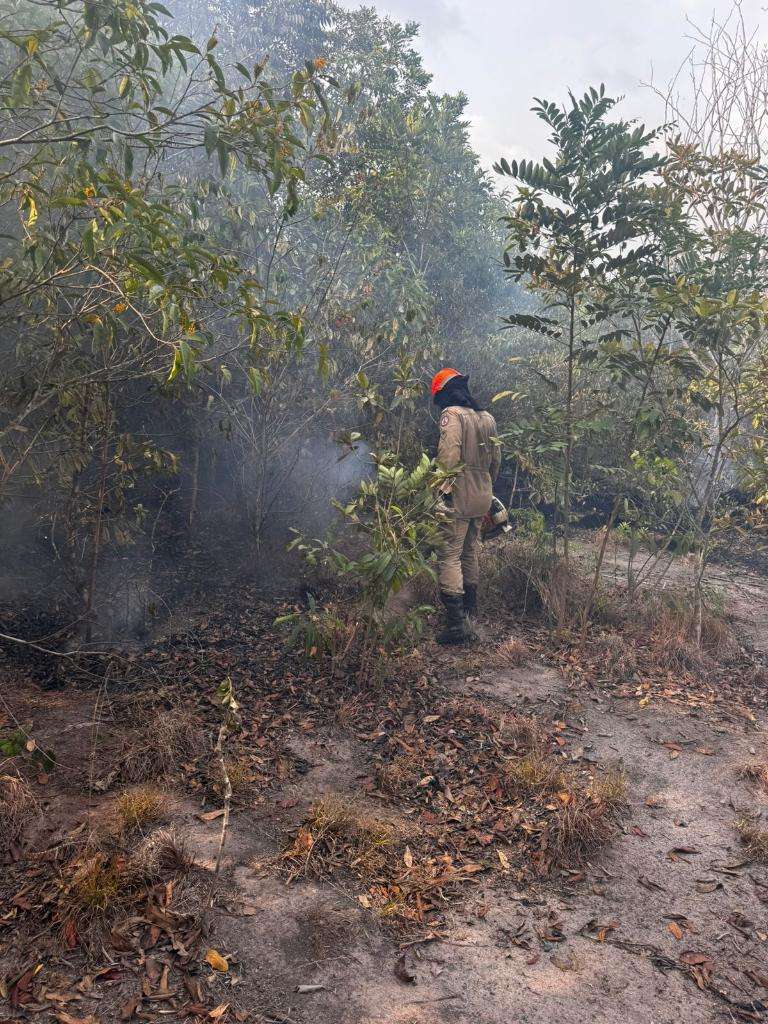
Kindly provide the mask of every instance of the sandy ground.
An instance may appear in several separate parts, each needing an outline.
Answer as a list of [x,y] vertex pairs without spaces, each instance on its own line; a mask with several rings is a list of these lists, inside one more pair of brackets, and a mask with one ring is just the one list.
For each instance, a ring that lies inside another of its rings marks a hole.
[[[242,958],[244,965],[240,1003],[268,1005],[265,1020],[351,1024],[454,1022],[497,1024],[546,1020],[692,1024],[730,1019],[731,1006],[696,987],[691,977],[677,969],[682,953],[704,953],[729,981],[730,998],[753,999],[755,986],[741,974],[749,969],[765,973],[768,872],[746,864],[732,826],[740,808],[766,804],[766,797],[746,789],[733,773],[733,764],[767,752],[763,726],[705,721],[697,715],[638,708],[627,701],[614,705],[594,695],[584,701],[568,693],[557,673],[530,667],[472,682],[453,680],[455,689],[517,711],[523,708],[547,717],[565,715],[579,726],[568,738],[569,756],[623,764],[630,780],[630,811],[623,836],[588,869],[585,879],[524,892],[480,888],[451,917],[449,937],[413,948],[417,984],[399,982],[394,968],[401,951],[357,903],[355,890],[301,882],[288,886],[250,867],[271,845],[242,815],[235,823],[230,854],[236,895],[257,912],[252,916],[219,918],[219,943]],[[354,792],[356,752],[347,741],[327,736],[302,745],[302,753],[316,766],[285,796],[300,812],[314,796]],[[315,994],[297,996],[293,989],[310,983],[325,986]],[[681,922],[682,939],[670,932],[670,922]]]
[[[369,743],[342,728],[289,736],[288,744],[304,768],[275,792],[268,806],[236,808],[226,849],[225,898],[213,917],[210,945],[232,958],[232,971],[210,980],[220,998],[256,1024],[514,1024],[557,1020],[566,1024],[679,1024],[768,1019],[768,870],[747,862],[732,823],[744,812],[768,812],[768,794],[737,778],[733,766],[748,760],[768,760],[765,721],[729,709],[714,712],[613,697],[594,690],[571,691],[559,673],[543,665],[466,676],[459,660],[443,653],[435,703],[448,691],[477,698],[501,715],[513,711],[566,722],[564,752],[569,760],[621,765],[629,780],[629,808],[621,834],[585,871],[527,888],[481,882],[448,911],[448,927],[433,940],[407,946],[359,903],[356,883],[283,882],[267,864],[320,795],[352,795],[381,813],[381,803],[365,793],[362,782],[370,774]],[[25,696],[18,710],[34,721],[39,742],[54,741],[60,758],[58,791],[47,803],[47,829],[52,833],[70,818],[88,765],[82,753],[93,743],[94,693]],[[764,645],[768,608],[764,580],[726,580],[737,624],[757,645]],[[213,863],[219,824],[198,819],[199,807],[184,798],[175,807],[175,817],[200,865]],[[715,988],[703,992],[696,984],[696,966],[709,963],[714,967]],[[402,981],[397,964],[404,955],[416,981]],[[118,740],[104,727],[97,740],[102,750]],[[99,1021],[118,1019],[103,1006]],[[318,986],[313,992],[296,992],[298,986]]]

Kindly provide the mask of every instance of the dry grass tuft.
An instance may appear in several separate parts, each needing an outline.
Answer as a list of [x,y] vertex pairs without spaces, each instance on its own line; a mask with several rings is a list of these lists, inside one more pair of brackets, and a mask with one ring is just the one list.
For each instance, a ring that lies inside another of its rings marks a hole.
[[745,846],[749,858],[761,864],[768,864],[768,830],[761,828],[750,819],[744,818],[735,823],[736,830]]
[[126,869],[126,860],[99,850],[86,850],[79,859],[67,865],[66,875],[62,879],[58,905],[60,919],[75,922],[78,934],[83,935],[99,924],[106,925],[126,910],[131,898],[130,874]]
[[154,831],[143,840],[130,855],[128,862],[129,871],[135,878],[150,882],[156,881],[168,873],[179,874],[188,871],[193,863],[191,855],[183,837],[173,828],[162,828]]
[[177,770],[181,764],[194,759],[200,751],[203,726],[199,718],[192,712],[183,708],[163,709],[150,708],[139,728],[127,741],[122,753],[121,776],[128,782],[144,782],[164,777]]
[[592,855],[614,835],[616,828],[609,805],[584,791],[572,790],[567,794],[568,799],[563,801],[550,820],[548,830],[548,847],[555,863],[565,866],[580,862]]
[[404,838],[405,832],[390,822],[375,818],[350,801],[335,797],[328,797],[315,804],[311,814],[283,855],[283,859],[289,866],[290,880],[300,876],[324,876],[340,869],[349,870],[360,876],[374,875],[383,868],[393,847]]
[[504,766],[502,782],[508,792],[513,796],[541,796],[553,793],[566,787],[568,781],[559,763],[540,749],[535,749],[522,757],[509,762]]
[[139,785],[126,790],[119,795],[115,802],[115,810],[121,830],[144,830],[149,826],[156,824],[167,816],[169,799],[163,792],[151,785]]
[[768,763],[764,762],[746,762],[735,767],[736,774],[740,778],[768,789]]
[[539,752],[543,757],[547,749],[548,741],[546,733],[537,720],[531,716],[512,715],[508,718],[503,718],[500,731],[503,741],[511,745],[516,751],[531,752]]
[[500,644],[494,653],[494,660],[500,667],[509,668],[516,668],[525,666],[531,661],[531,650],[523,640],[512,637]]
[[593,854],[615,834],[617,813],[626,801],[626,778],[619,769],[611,769],[593,777],[586,784],[572,771],[563,768],[556,758],[540,748],[506,765],[503,782],[509,796],[538,802],[549,815],[542,827],[543,845],[552,863],[562,866],[570,866]]
[[37,809],[37,802],[28,784],[19,775],[0,775],[0,851],[5,852],[18,841],[29,818]]
[[625,773],[617,768],[611,768],[593,777],[588,788],[588,793],[594,801],[610,810],[615,810],[627,803],[627,781]]

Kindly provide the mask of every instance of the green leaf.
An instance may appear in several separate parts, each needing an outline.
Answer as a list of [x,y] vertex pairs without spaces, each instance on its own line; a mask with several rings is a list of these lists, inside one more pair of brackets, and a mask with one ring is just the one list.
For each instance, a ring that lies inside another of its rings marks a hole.
[[165,283],[163,275],[160,270],[144,258],[131,253],[128,257],[129,262],[140,271],[141,275],[148,280],[161,285]]
[[256,367],[250,366],[247,372],[247,377],[254,395],[260,395],[263,388],[263,377],[260,371]]

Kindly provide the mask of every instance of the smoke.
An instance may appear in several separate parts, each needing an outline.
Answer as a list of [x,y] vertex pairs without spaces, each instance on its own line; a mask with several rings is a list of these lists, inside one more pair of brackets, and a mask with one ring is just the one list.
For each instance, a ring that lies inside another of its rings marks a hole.
[[[282,69],[300,67],[305,58],[327,53],[355,83],[375,56],[376,80],[370,97],[351,110],[346,81],[327,90],[351,144],[331,168],[307,154],[302,206],[287,219],[283,197],[265,194],[263,181],[241,168],[220,178],[218,163],[202,152],[169,156],[159,177],[193,193],[199,183],[199,235],[244,258],[263,291],[265,310],[304,311],[307,324],[305,354],[268,355],[263,391],[248,381],[258,359],[232,325],[212,311],[213,339],[199,376],[172,396],[161,384],[169,369],[160,363],[127,385],[122,377],[109,389],[109,414],[92,405],[101,390],[74,387],[46,422],[31,415],[19,446],[39,428],[44,440],[0,500],[0,604],[50,608],[61,627],[80,632],[89,603],[92,642],[146,638],[178,611],[210,591],[249,582],[274,591],[292,586],[297,564],[285,555],[294,530],[310,537],[322,536],[338,517],[332,502],[347,502],[374,468],[368,446],[342,447],[333,440],[336,430],[385,431],[374,403],[361,415],[353,382],[367,376],[391,401],[398,378],[398,347],[414,357],[414,375],[428,375],[420,349],[440,336],[444,358],[477,371],[487,362],[477,343],[479,310],[487,306],[489,321],[504,302],[502,277],[475,225],[499,222],[469,151],[461,150],[462,101],[427,97],[429,79],[413,46],[413,35],[381,23],[369,7],[346,21],[328,0],[266,0],[234,2],[175,0],[170,31],[188,34],[204,47],[216,27],[215,55],[228,70],[240,59],[249,68],[269,52],[268,76],[281,88]],[[422,142],[394,154],[387,149],[401,145],[397,116],[412,103],[424,124],[424,152],[434,147],[434,169],[421,162]],[[372,167],[401,166],[403,154],[415,164],[400,197],[367,180]],[[435,30],[448,33],[461,22],[455,4],[433,0],[415,12]],[[0,357],[20,386],[21,402],[31,392],[14,331],[0,341]],[[415,217],[425,175],[442,188],[445,160],[453,167],[442,208]],[[426,414],[403,431],[412,452],[425,442],[431,419]],[[16,414],[0,387],[0,429]],[[317,373],[321,349],[329,352],[328,382]],[[395,0],[392,14],[413,17],[402,2]],[[426,312],[410,316],[421,301]],[[44,390],[55,391],[54,375]]]

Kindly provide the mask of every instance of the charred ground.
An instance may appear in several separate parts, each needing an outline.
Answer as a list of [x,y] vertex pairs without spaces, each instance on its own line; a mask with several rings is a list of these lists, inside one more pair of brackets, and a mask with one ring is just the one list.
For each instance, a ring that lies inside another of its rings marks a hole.
[[[245,588],[196,611],[145,649],[87,661],[88,678],[73,664],[64,691],[42,692],[29,667],[5,659],[3,742],[24,741],[26,748],[4,764],[3,984],[11,1018],[116,1020],[209,1016],[249,1021],[339,1022],[560,1020],[761,1020],[766,1006],[765,915],[765,668],[753,646],[766,592],[760,588],[745,619],[736,578],[727,598],[739,621],[722,621],[716,643],[695,654],[683,635],[673,644],[675,615],[628,621],[618,591],[583,637],[553,632],[541,614],[511,615],[495,603],[480,647],[449,655],[426,641],[408,657],[391,659],[378,680],[356,680],[289,648],[275,626],[276,602]],[[234,795],[222,873],[213,874],[221,824],[222,778],[211,752],[222,715],[214,695],[226,676],[234,682],[242,723],[227,740],[226,760]],[[502,568],[489,566],[488,603],[516,596]]]

